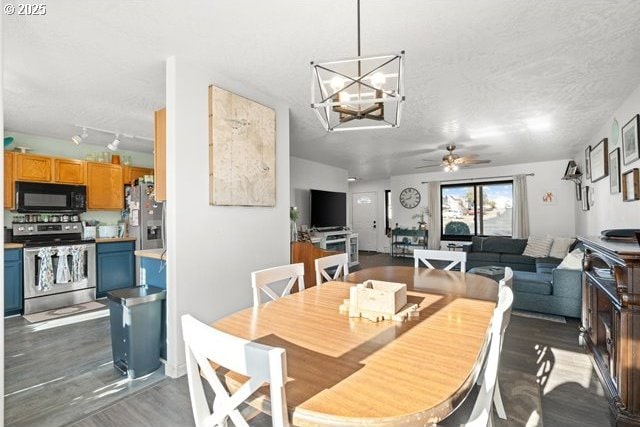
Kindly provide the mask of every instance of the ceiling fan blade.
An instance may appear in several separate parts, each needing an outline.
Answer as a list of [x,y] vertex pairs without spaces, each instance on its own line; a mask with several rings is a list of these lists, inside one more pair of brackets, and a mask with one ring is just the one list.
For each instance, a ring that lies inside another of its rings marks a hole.
[[486,164],[491,163],[491,160],[481,160],[471,159],[467,159],[463,161],[462,164],[470,165],[481,164]]
[[431,165],[424,165],[416,167],[414,168],[416,169],[429,168],[438,167],[442,167],[442,164],[433,164]]

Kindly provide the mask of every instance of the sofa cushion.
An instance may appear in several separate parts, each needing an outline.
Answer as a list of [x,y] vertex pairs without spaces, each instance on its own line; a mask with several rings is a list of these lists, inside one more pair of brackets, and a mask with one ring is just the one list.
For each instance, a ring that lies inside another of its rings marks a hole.
[[483,245],[485,238],[486,237],[476,236],[472,236],[471,242],[472,242],[471,248],[472,252],[482,252],[483,250]]
[[527,239],[514,239],[506,237],[486,237],[483,243],[483,251],[489,252],[502,253],[516,254],[521,255],[523,252],[527,244]]
[[544,258],[536,258],[535,260],[536,268],[536,272],[549,274],[552,273],[553,269],[557,268],[561,261],[560,259],[549,257]]
[[582,270],[582,264],[584,253],[579,249],[575,249],[575,250],[566,255],[566,256],[561,263],[557,268],[559,269]]
[[528,293],[544,295],[552,295],[552,286],[551,282],[552,278],[551,274],[545,274],[521,271],[514,271],[514,292],[519,293]]
[[575,239],[573,238],[558,237],[554,237],[552,245],[549,254],[549,256],[561,259],[565,257],[569,251],[569,248],[573,243]]
[[471,252],[467,254],[467,262],[473,261],[478,262],[486,262],[486,265],[491,265],[491,263],[498,262],[500,261],[500,254],[496,253],[486,252]]
[[530,236],[523,254],[529,256],[536,258],[548,257],[551,246],[553,242],[553,238],[550,236],[542,237],[534,236]]
[[528,256],[511,254],[507,253],[503,253],[500,257],[500,261],[508,265],[513,264],[527,264],[533,267],[536,263],[534,258]]

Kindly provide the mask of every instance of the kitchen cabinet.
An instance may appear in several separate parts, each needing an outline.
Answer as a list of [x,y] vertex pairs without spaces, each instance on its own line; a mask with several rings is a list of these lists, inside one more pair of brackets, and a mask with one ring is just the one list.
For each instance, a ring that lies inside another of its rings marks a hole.
[[124,206],[124,199],[123,176],[122,167],[119,165],[103,163],[87,162],[87,209],[112,209],[121,210]]
[[57,158],[53,158],[54,178],[54,182],[64,184],[71,184],[82,185],[86,183],[86,163],[81,160]]
[[97,280],[96,285],[96,298],[105,297],[109,291],[117,289],[134,287],[136,285],[135,268],[135,260],[134,256],[135,242],[131,241],[129,242],[97,243],[96,246]]
[[9,209],[14,208],[15,199],[14,194],[15,193],[14,186],[14,163],[15,155],[14,153],[5,151],[4,154],[4,208]]
[[132,166],[124,166],[123,170],[124,178],[124,183],[129,184],[136,179],[141,177],[145,175],[154,175],[154,169]]
[[48,157],[26,154],[15,154],[15,179],[19,181],[46,182],[51,182],[52,178],[52,158]]
[[4,310],[5,316],[19,314],[21,313],[23,304],[23,262],[22,249],[6,249],[4,255],[5,255],[4,272]]
[[162,109],[154,112],[154,171],[155,175],[154,180],[155,196],[155,200],[160,201],[166,201],[166,109]]

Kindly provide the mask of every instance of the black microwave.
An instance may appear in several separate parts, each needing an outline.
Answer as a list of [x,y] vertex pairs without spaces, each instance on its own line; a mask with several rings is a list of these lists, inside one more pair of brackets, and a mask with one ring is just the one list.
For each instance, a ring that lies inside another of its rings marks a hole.
[[22,213],[42,213],[49,212],[72,213],[86,212],[86,186],[82,185],[72,185],[26,182],[17,181],[15,182],[16,200],[16,211]]

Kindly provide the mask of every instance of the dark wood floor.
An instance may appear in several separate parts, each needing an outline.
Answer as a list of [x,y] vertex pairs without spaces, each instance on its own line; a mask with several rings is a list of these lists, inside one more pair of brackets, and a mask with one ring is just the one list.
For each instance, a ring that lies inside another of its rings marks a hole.
[[[537,377],[542,392],[542,409],[544,425],[548,427],[599,427],[608,426],[610,422],[606,400],[601,386],[587,356],[577,343],[578,321],[572,318],[565,324],[536,319],[513,316],[505,340],[500,368],[517,371]],[[194,426],[189,400],[186,377],[175,380],[166,378],[148,387],[131,391],[128,396],[106,405],[101,409],[86,407],[87,396],[82,397],[77,405],[73,403],[80,395],[74,386],[56,388],[57,400],[67,403],[67,407],[60,408],[64,416],[60,418],[55,410],[50,411],[46,419],[42,418],[30,424],[24,422],[7,425],[30,425],[51,426],[72,425],[76,427],[157,426]],[[84,324],[71,330],[54,332],[55,336],[48,337],[50,344],[37,351],[44,353],[40,368],[34,371],[33,384],[56,377],[54,369],[48,376],[40,377],[40,371],[46,371],[45,365],[74,365],[85,357],[70,351],[60,354],[65,348],[69,349],[76,337],[81,337],[88,347],[104,353],[105,343],[96,344],[96,335],[109,330],[105,319],[98,319],[88,326]],[[22,352],[29,350],[38,338],[34,338],[15,351],[6,350],[6,388],[8,394],[27,385],[28,370],[19,375],[15,371],[8,375],[12,369],[21,370],[12,365],[12,357],[19,359]],[[23,414],[20,420],[28,420],[30,411],[37,407],[41,394],[34,393],[18,405],[10,396],[5,402],[8,414]],[[390,259],[389,255],[361,253],[361,267],[365,268],[377,265],[412,265],[412,259]],[[18,333],[10,321],[5,333],[11,335]],[[503,393],[518,393],[506,384],[501,384]],[[269,425],[264,419],[258,418],[253,425]],[[5,346],[14,337],[5,336]],[[110,360],[110,355],[102,357],[106,364]],[[59,370],[57,376],[66,376],[65,371]],[[508,425],[526,425],[510,421]],[[70,422],[73,411],[76,423]],[[41,388],[38,392],[43,393],[47,389]],[[22,381],[23,385],[11,383]],[[92,388],[100,389],[101,385]]]

